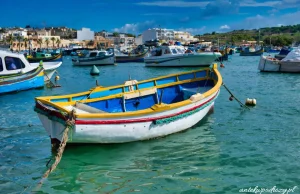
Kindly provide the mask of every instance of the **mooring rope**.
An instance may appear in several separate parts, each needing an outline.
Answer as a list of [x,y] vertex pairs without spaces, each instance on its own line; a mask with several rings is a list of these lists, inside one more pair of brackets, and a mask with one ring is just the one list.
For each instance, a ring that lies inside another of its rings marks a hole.
[[[66,127],[64,130],[64,131],[61,142],[57,151],[57,153],[55,157],[55,161],[51,166],[44,174],[42,177],[42,178],[38,184],[37,188],[35,189],[37,190],[41,187],[44,181],[49,175],[52,171],[54,171],[61,160],[62,156],[66,146],[68,139],[68,134],[69,130],[73,128],[75,121],[75,112],[73,109],[69,116],[68,120],[66,122]],[[48,165],[50,161],[48,161],[47,164]]]
[[222,84],[224,87],[229,93],[233,99],[234,99],[239,103],[241,107],[244,107],[250,110],[250,108],[244,104],[238,99],[233,95],[233,94],[227,87],[223,82]]

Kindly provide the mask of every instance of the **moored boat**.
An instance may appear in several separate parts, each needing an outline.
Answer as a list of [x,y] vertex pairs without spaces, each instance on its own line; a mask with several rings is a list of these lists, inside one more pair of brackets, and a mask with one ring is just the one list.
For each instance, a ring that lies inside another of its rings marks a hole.
[[108,51],[100,50],[96,50],[94,51],[89,51],[85,56],[81,57],[73,58],[72,61],[73,65],[83,66],[92,65],[113,65],[115,62],[114,53],[109,53]]
[[60,51],[60,53],[53,55],[49,53],[41,53],[37,54],[37,53],[32,56],[32,55],[27,56],[27,60],[31,63],[37,63],[41,61],[42,60],[44,62],[57,62],[62,61],[62,54]]
[[65,128],[71,124],[73,124],[68,133],[69,139],[68,143],[120,143],[151,139],[167,135],[185,130],[191,127],[200,121],[209,111],[212,108],[217,97],[222,83],[222,78],[217,69],[217,65],[215,63],[212,68],[207,67],[200,70],[169,75],[143,81],[139,82],[135,80],[126,81],[124,85],[105,87],[98,86],[86,92],[60,96],[53,96],[37,97],[35,100],[35,110],[48,134],[53,142],[61,141]]
[[290,52],[289,52],[287,56],[281,60],[268,56],[261,56],[261,57],[258,68],[260,71],[271,72],[281,72],[296,73],[300,73],[300,49],[298,48],[296,49],[294,49]]
[[259,56],[263,54],[264,50],[265,49],[261,48],[258,50],[251,51],[249,47],[248,47],[243,50],[241,50],[240,55],[241,56]]
[[173,45],[169,46],[162,46],[158,47],[151,51],[151,55],[147,57],[145,57],[144,61],[146,66],[161,67],[172,67],[176,66],[180,67],[189,66],[201,66],[205,67],[209,66],[217,59],[222,55],[218,52],[195,52],[191,50],[189,50],[185,51],[182,46],[178,46]]
[[122,54],[124,55],[119,55],[115,53],[115,59],[116,63],[120,63],[135,62],[144,62],[144,58],[148,53],[149,49],[146,49],[141,52],[137,53],[129,53],[126,55]]
[[42,66],[34,67],[30,65],[23,54],[20,54],[3,51],[0,51],[0,94],[17,91],[25,90],[33,88],[38,88],[44,86],[44,70]]

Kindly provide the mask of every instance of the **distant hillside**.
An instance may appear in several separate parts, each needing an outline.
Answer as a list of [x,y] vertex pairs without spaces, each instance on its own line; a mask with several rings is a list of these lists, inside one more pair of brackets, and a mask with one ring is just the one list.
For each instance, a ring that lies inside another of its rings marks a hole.
[[242,29],[240,30],[235,30],[225,33],[218,33],[214,32],[201,35],[194,36],[197,37],[201,40],[207,41],[211,41],[215,43],[219,40],[219,44],[235,45],[239,45],[245,43],[245,41],[259,41],[257,40],[263,41],[265,45],[282,46],[288,46],[292,44],[292,43],[296,43],[300,42],[300,24],[292,25],[276,27],[269,27],[257,29],[247,30]]

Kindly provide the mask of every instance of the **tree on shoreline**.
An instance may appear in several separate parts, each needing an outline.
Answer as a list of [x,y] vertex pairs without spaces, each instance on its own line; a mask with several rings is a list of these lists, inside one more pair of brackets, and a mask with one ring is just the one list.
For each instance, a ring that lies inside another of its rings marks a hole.
[[40,50],[41,48],[41,46],[43,42],[43,39],[41,38],[40,37],[37,41],[37,42],[40,46]]
[[44,42],[46,43],[47,48],[48,50],[48,46],[50,42],[49,38],[46,38]]
[[56,38],[55,37],[51,37],[51,40],[53,44],[53,49],[55,45],[54,46]]

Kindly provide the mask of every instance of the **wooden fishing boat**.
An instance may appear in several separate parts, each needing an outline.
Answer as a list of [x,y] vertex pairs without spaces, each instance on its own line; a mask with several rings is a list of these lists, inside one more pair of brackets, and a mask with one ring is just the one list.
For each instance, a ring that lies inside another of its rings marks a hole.
[[150,49],[145,49],[142,53],[138,54],[130,54],[130,53],[127,55],[117,55],[115,52],[115,59],[116,63],[120,63],[135,62],[144,62],[144,58],[147,54],[149,50]]
[[49,53],[49,56],[45,55],[42,57],[36,57],[30,56],[32,55],[27,56],[27,60],[31,63],[41,62],[40,61],[42,60],[44,62],[55,62],[62,61],[62,52],[59,53],[55,55],[50,55]]
[[3,51],[0,51],[0,94],[17,91],[30,89],[33,88],[44,87],[44,67],[40,66],[35,67],[30,65],[23,54],[20,54]]
[[69,139],[67,143],[120,143],[151,139],[167,135],[185,130],[191,127],[200,121],[209,111],[214,105],[214,103],[219,93],[222,82],[222,78],[217,68],[217,64],[214,64],[212,68],[207,67],[199,70],[164,76],[139,82],[135,80],[126,81],[124,85],[120,85],[109,87],[104,87],[98,86],[86,92],[60,96],[48,96],[35,98],[35,109],[43,125],[51,139],[52,143],[61,141],[66,127],[72,125],[68,132]]
[[249,48],[244,49],[246,50],[241,50],[240,55],[241,56],[259,56],[263,54],[264,50],[262,47],[261,49],[254,51],[250,51]]
[[114,53],[111,53],[107,51],[101,50],[96,50],[94,51],[88,51],[88,53],[82,57],[77,57],[72,58],[72,61],[73,65],[83,66],[94,65],[114,65],[115,60],[114,55]]

